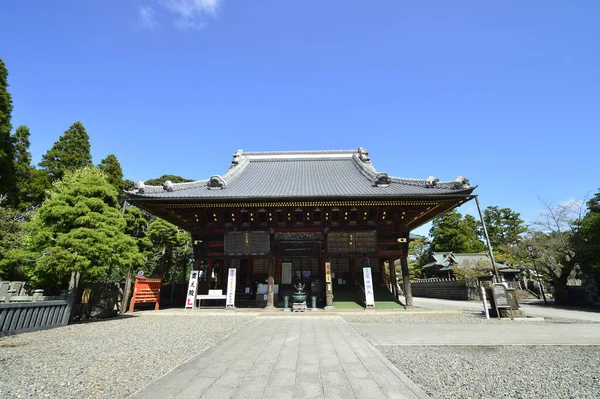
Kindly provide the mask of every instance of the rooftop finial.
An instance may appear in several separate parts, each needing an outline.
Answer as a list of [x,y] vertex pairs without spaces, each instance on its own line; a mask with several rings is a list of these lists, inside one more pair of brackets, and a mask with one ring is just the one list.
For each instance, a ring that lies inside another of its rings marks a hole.
[[238,164],[239,162],[239,160],[243,152],[241,148],[234,153],[233,158],[231,164],[231,166],[234,166]]
[[138,191],[138,192],[142,194],[144,193],[145,185],[143,181],[138,181],[134,186]]
[[368,163],[370,162],[370,158],[366,149],[362,147],[359,147],[358,150],[360,160],[366,163]]

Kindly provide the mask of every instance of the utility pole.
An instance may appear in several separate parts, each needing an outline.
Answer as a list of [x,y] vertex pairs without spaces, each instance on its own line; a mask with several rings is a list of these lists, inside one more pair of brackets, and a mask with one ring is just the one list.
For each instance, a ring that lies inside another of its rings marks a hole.
[[478,195],[474,195],[475,198],[479,214],[483,229],[490,258],[494,272],[496,282],[501,282],[501,280],[496,265],[491,245],[489,239],[485,223],[478,199]]

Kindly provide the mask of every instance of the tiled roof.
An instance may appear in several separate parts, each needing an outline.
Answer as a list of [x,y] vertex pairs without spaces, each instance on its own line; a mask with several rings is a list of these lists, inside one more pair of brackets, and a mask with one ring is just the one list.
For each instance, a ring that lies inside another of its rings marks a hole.
[[[454,266],[460,267],[463,265],[467,265],[471,267],[475,264],[480,264],[487,267],[491,261],[487,254],[467,253],[439,252],[433,252],[432,255],[433,261],[423,266],[425,268],[437,266],[441,266],[440,271],[445,271],[452,270]],[[509,267],[508,265],[496,262],[496,267],[499,269],[505,269]]]
[[365,149],[361,148],[356,150],[256,152],[244,152],[240,150],[235,153],[229,169],[223,176],[215,175],[207,179],[185,183],[164,182],[162,186],[146,186],[140,181],[130,193],[131,198],[207,199],[296,198],[300,199],[324,197],[397,198],[407,197],[464,196],[469,195],[474,189],[465,178],[461,177],[454,181],[440,182],[434,177],[420,180],[395,177],[376,171]]

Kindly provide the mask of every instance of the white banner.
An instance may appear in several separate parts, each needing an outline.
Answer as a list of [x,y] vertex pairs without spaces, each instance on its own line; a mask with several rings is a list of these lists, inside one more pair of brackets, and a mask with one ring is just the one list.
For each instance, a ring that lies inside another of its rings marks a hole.
[[230,268],[228,274],[228,285],[227,292],[226,307],[230,306],[234,307],[235,298],[236,282],[236,268]]
[[364,267],[363,270],[364,281],[364,285],[366,301],[366,305],[367,307],[371,306],[375,307],[374,300],[374,290],[372,278],[371,267]]
[[190,276],[185,307],[185,309],[194,307],[198,288],[198,282],[202,271],[192,270]]

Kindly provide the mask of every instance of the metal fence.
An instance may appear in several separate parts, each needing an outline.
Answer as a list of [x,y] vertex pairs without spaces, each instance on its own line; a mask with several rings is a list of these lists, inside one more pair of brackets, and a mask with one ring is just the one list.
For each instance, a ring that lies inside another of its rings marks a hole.
[[40,330],[64,326],[68,323],[72,307],[73,297],[69,294],[66,299],[45,301],[5,303],[0,304],[0,336]]

